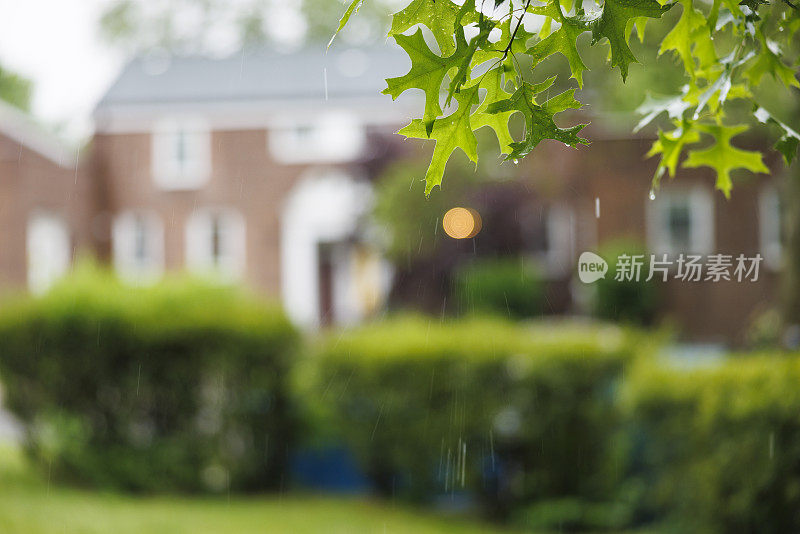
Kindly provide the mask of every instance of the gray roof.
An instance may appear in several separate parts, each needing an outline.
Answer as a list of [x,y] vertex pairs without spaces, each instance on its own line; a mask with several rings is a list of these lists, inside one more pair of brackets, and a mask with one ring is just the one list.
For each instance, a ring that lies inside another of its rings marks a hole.
[[165,103],[200,103],[244,101],[323,99],[326,95],[331,99],[376,96],[386,87],[385,78],[404,75],[411,66],[407,56],[396,47],[384,46],[368,49],[353,49],[339,48],[335,45],[326,55],[324,47],[292,53],[283,53],[263,51],[241,52],[225,58],[213,58],[193,56],[139,58],[129,62],[96,107],[100,108],[119,105]]

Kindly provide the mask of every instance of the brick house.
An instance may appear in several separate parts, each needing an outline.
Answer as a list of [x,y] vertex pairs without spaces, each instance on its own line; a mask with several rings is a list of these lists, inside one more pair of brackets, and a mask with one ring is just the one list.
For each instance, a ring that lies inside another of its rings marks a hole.
[[392,149],[392,133],[403,120],[402,107],[389,107],[380,92],[384,75],[402,68],[402,58],[390,51],[352,51],[285,55],[264,53],[244,54],[220,60],[195,57],[134,61],[127,66],[97,106],[95,114],[96,130],[92,150],[92,171],[103,188],[104,205],[112,222],[110,242],[102,243],[121,275],[136,280],[153,279],[165,271],[185,269],[241,282],[267,295],[280,296],[288,313],[297,323],[311,327],[328,322],[347,323],[361,319],[380,306],[388,283],[388,267],[367,240],[370,183]]
[[[392,268],[382,257],[368,213],[373,182],[386,164],[399,158],[420,158],[416,142],[403,143],[393,133],[415,111],[402,99],[393,104],[382,94],[383,78],[407,71],[407,58],[390,50],[332,50],[327,56],[317,51],[292,54],[248,53],[220,59],[193,57],[138,59],[127,65],[95,110],[96,133],[82,167],[37,145],[12,119],[0,114],[0,171],[5,228],[0,273],[4,284],[20,286],[27,278],[33,289],[40,289],[67,267],[71,249],[85,247],[113,263],[120,275],[136,283],[145,283],[171,271],[187,270],[243,283],[262,294],[280,298],[293,321],[311,328],[331,322],[345,324],[359,321],[382,308],[391,283]],[[655,200],[647,198],[655,161],[643,159],[652,139],[614,134],[592,127],[592,145],[576,151],[546,142],[514,170],[531,196],[519,195],[509,213],[524,226],[518,252],[544,264],[550,287],[550,312],[569,313],[578,310],[586,288],[575,282],[575,261],[582,250],[595,250],[606,241],[626,236],[654,251],[763,255],[765,259],[758,283],[667,282],[661,285],[662,309],[689,339],[739,341],[753,314],[773,303],[781,250],[777,185],[772,177],[759,176],[737,184],[730,202],[713,190],[713,176],[700,169],[664,183]],[[29,259],[26,275],[24,221],[45,209],[62,223],[31,223],[27,225],[28,248],[37,230],[59,255],[58,265],[43,275],[31,274],[36,262]],[[454,257],[474,253],[475,243],[451,242]],[[427,296],[439,301],[437,280],[421,281]]]
[[92,228],[94,208],[94,192],[88,177],[78,165],[77,157],[52,136],[45,132],[24,114],[15,108],[0,102],[0,229],[0,291],[7,292],[28,286],[34,293],[45,290],[51,281],[66,272],[70,265],[76,249],[87,249],[93,246]]
[[659,259],[665,254],[674,261],[680,253],[704,255],[719,254],[752,257],[762,255],[756,282],[719,281],[688,282],[675,279],[675,265],[670,269],[668,281],[656,283],[662,319],[666,319],[684,338],[709,342],[742,343],[747,327],[758,314],[777,304],[783,235],[780,204],[781,176],[787,172],[774,153],[766,164],[773,170],[771,175],[735,174],[735,187],[729,200],[713,188],[715,175],[710,169],[681,169],[673,180],[664,177],[654,199],[650,198],[651,181],[658,158],[645,159],[653,140],[650,136],[632,137],[628,134],[617,135],[594,128],[586,134],[593,141],[589,147],[574,150],[554,144],[542,145],[528,158],[522,171],[545,195],[546,203],[560,208],[560,220],[568,213],[566,227],[558,231],[566,248],[556,257],[569,259],[558,271],[570,270],[572,300],[578,300],[587,287],[574,280],[576,255],[583,251],[595,251],[605,243],[621,240],[642,245]]

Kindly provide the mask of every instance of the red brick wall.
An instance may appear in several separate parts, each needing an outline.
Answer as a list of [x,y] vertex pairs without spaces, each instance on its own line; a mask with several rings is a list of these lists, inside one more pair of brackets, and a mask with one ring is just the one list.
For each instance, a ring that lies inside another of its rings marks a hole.
[[27,277],[26,227],[29,216],[38,209],[61,216],[70,228],[70,238],[76,254],[93,251],[93,218],[95,197],[92,179],[82,166],[61,166],[7,136],[0,135],[0,291],[17,290],[26,286]]

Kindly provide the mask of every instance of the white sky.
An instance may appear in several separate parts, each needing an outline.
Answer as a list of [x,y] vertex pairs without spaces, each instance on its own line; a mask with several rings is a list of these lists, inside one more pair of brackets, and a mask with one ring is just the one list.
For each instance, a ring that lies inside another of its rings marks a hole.
[[[0,0],[0,65],[24,76],[34,82],[32,113],[42,123],[57,130],[67,140],[75,142],[90,135],[92,130],[91,114],[93,107],[110,85],[124,64],[126,58],[120,51],[104,42],[99,35],[98,21],[105,8],[115,0]],[[277,1],[271,20],[280,20],[270,30],[275,38],[290,43],[302,37],[302,20],[296,9],[287,9],[285,2]],[[146,7],[149,0],[140,0]]]
[[114,79],[124,60],[120,53],[102,43],[97,31],[97,20],[108,0],[0,0],[0,64],[34,81],[33,114],[45,124],[65,127],[64,135],[73,141],[91,132],[91,109]]

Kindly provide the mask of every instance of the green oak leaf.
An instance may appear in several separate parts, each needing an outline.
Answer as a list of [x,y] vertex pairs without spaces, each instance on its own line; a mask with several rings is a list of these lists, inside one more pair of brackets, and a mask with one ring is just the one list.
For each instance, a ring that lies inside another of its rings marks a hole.
[[685,111],[691,107],[691,104],[684,99],[689,89],[686,85],[684,91],[681,95],[668,97],[655,97],[649,92],[646,93],[645,100],[636,111],[638,113],[644,116],[635,127],[633,131],[637,132],[650,123],[658,116],[665,111],[670,119],[681,120]]
[[509,144],[512,150],[506,159],[517,159],[525,156],[532,150],[544,139],[551,139],[559,141],[570,146],[575,146],[580,143],[589,144],[587,140],[576,135],[587,125],[581,124],[566,129],[558,128],[553,119],[554,115],[567,109],[579,109],[582,105],[574,97],[574,88],[553,97],[541,105],[537,104],[535,96],[550,87],[556,78],[552,77],[546,81],[538,84],[532,84],[525,82],[507,99],[492,104],[487,108],[488,113],[515,112],[520,112],[524,115],[526,123],[526,134],[523,141]]
[[763,35],[759,35],[761,43],[760,51],[756,57],[756,61],[749,67],[745,73],[745,77],[755,86],[759,84],[764,75],[769,74],[774,78],[781,81],[787,88],[791,86],[800,88],[800,83],[797,78],[794,70],[783,62],[779,56],[780,50],[775,42],[765,39]]
[[552,30],[552,25],[553,19],[550,17],[546,17],[541,26],[537,34],[539,39],[544,39],[549,36]]
[[[456,49],[453,37],[453,31],[461,8],[450,0],[413,0],[406,8],[393,15],[391,28],[388,36],[397,36],[418,24],[423,24],[430,29],[443,55],[451,55]],[[469,22],[475,22],[474,12],[466,14],[464,21]]]
[[678,22],[662,41],[658,54],[660,55],[673,49],[683,62],[685,69],[693,79],[695,76],[695,64],[692,53],[700,39],[711,41],[706,25],[707,21],[705,15],[693,7],[693,0],[679,0],[683,7],[683,12]]
[[[473,56],[477,51],[480,46],[487,42],[490,33],[495,25],[489,21],[485,21],[480,27],[479,35],[475,36],[467,45],[463,27],[458,23],[455,30],[457,46],[457,51],[461,51],[461,56],[457,63],[457,70],[451,77],[445,106],[449,106],[453,96],[463,85],[469,81],[469,77],[472,67]],[[469,0],[465,4],[465,6],[474,2],[474,0]]]
[[760,5],[768,4],[767,0],[741,0],[738,5],[744,5],[751,9],[755,13],[757,12]]
[[440,91],[446,73],[466,55],[467,45],[462,31],[456,33],[459,37],[459,47],[450,57],[441,57],[432,52],[423,38],[422,30],[418,29],[411,37],[401,34],[394,36],[397,43],[406,51],[412,62],[412,67],[406,75],[399,77],[386,79],[387,87],[382,93],[392,96],[393,100],[408,89],[422,89],[425,94],[425,108],[422,120],[429,134],[432,131],[434,120],[442,114],[440,102]]
[[694,44],[692,52],[698,63],[698,67],[702,69],[707,69],[711,66],[716,64],[718,60],[717,53],[709,29],[714,27],[709,25],[698,27],[694,30],[690,37]]
[[633,19],[634,27],[637,33],[640,42],[642,43],[644,42],[644,38],[647,21],[647,17],[638,17]]
[[577,37],[589,28],[589,21],[584,17],[583,9],[579,9],[575,17],[564,16],[561,9],[559,0],[553,0],[544,7],[533,7],[530,11],[535,14],[547,16],[560,23],[560,27],[555,31],[532,46],[526,53],[534,58],[534,65],[553,54],[560,53],[567,59],[571,70],[572,78],[576,79],[581,88],[583,84],[582,73],[588,69],[581,58],[577,48]]
[[784,134],[778,139],[774,145],[774,148],[781,153],[787,166],[791,164],[796,156],[798,151],[798,146],[800,146],[800,138],[788,134]]
[[447,161],[454,150],[459,147],[473,162],[477,162],[477,143],[471,124],[470,117],[472,105],[477,103],[479,84],[463,89],[455,96],[458,105],[457,110],[451,114],[436,121],[430,133],[426,132],[426,126],[421,119],[415,119],[408,125],[397,132],[409,138],[432,139],[436,140],[431,162],[428,168],[425,178],[426,183],[425,194],[429,195],[433,188],[441,184]]
[[741,3],[734,0],[722,0],[723,6],[727,8],[735,17],[743,17],[743,14],[740,8]]
[[331,37],[327,47],[329,50],[332,45],[335,38],[341,30],[345,27],[349,20],[352,15],[357,12],[363,0],[352,0],[348,7],[345,11],[339,22],[337,29]]
[[758,107],[754,112],[755,118],[760,122],[766,124],[772,124],[778,127],[781,131],[781,136],[775,144],[774,148],[781,153],[787,166],[791,164],[797,154],[797,150],[800,145],[800,134],[786,124],[776,118],[764,108]]
[[769,169],[764,165],[761,152],[743,150],[730,145],[731,138],[747,130],[747,125],[730,126],[698,124],[697,129],[714,137],[716,142],[706,149],[690,151],[687,159],[682,166],[686,168],[694,168],[706,166],[713,168],[717,172],[716,188],[722,191],[725,196],[729,199],[732,186],[730,175],[730,171],[740,168],[746,169],[752,172],[768,173]]
[[511,144],[515,141],[510,133],[508,125],[509,120],[514,111],[491,113],[487,111],[489,106],[510,96],[502,87],[502,80],[503,70],[501,66],[486,73],[480,82],[480,86],[486,90],[486,94],[480,105],[472,116],[471,123],[473,131],[487,126],[493,129],[499,142],[501,153],[508,154],[512,151]]
[[653,179],[653,187],[657,188],[661,178],[666,170],[670,177],[674,177],[679,160],[683,149],[686,145],[695,143],[700,140],[700,134],[692,128],[692,124],[687,121],[676,122],[676,129],[669,132],[658,131],[658,139],[653,144],[650,150],[645,156],[649,158],[661,153],[661,157]]
[[[472,65],[477,66],[490,60],[496,60],[502,58],[503,52],[508,48],[509,54],[502,60],[507,73],[515,70],[514,59],[515,54],[523,54],[527,49],[527,43],[536,35],[525,30],[523,24],[517,28],[517,23],[519,19],[514,17],[513,7],[511,2],[509,2],[509,12],[496,27],[501,31],[500,38],[494,43],[483,43],[481,47],[476,52],[473,58]],[[515,35],[512,43],[511,39],[512,35]],[[516,27],[516,35],[513,34]],[[509,49],[509,42],[511,45]]]
[[612,67],[619,66],[623,81],[627,79],[629,63],[638,62],[629,47],[627,41],[626,29],[628,28],[628,20],[637,17],[659,18],[673,6],[671,5],[662,6],[655,0],[605,0],[602,13],[592,24],[592,44],[596,43],[604,38],[608,39],[610,46]]
[[[720,112],[722,106],[728,99],[741,98],[747,98],[751,96],[747,87],[739,84],[733,85],[732,80],[734,69],[750,60],[755,52],[750,52],[741,59],[736,59],[736,52],[732,52],[729,56],[719,59],[713,70],[720,73],[714,81],[701,88],[692,81],[689,83],[690,89],[686,92],[685,100],[696,106],[693,118],[698,119],[702,111],[707,107],[714,114]],[[714,72],[703,72],[704,77],[709,78],[715,76]]]

